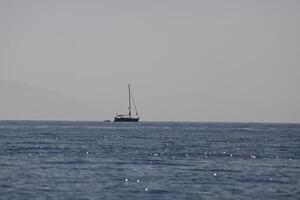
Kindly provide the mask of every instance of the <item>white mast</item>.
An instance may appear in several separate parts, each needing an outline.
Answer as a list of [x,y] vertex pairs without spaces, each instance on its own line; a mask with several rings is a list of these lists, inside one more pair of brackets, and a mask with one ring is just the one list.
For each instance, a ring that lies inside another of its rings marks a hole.
[[129,116],[131,119],[131,99],[130,88],[130,84],[128,84],[129,96],[129,108],[128,106],[129,112]]

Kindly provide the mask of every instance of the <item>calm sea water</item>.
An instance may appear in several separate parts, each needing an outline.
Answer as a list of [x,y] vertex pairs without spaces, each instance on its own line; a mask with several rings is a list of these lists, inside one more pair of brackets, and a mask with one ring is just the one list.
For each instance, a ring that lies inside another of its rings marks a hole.
[[74,122],[0,121],[0,199],[133,199],[284,199],[300,199],[300,124],[265,124],[231,123],[118,123],[86,122]]

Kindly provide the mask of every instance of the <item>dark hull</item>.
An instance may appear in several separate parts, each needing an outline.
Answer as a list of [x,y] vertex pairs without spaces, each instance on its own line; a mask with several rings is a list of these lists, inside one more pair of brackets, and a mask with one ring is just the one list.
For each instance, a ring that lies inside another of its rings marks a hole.
[[114,120],[114,122],[138,122],[139,120],[139,118],[135,118],[123,117],[115,117]]

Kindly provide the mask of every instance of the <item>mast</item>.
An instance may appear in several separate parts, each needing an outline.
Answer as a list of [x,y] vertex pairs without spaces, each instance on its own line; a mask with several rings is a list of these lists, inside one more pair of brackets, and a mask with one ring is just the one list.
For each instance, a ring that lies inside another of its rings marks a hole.
[[128,84],[129,96],[129,108],[128,106],[129,112],[129,116],[131,119],[131,99],[130,88],[130,84]]

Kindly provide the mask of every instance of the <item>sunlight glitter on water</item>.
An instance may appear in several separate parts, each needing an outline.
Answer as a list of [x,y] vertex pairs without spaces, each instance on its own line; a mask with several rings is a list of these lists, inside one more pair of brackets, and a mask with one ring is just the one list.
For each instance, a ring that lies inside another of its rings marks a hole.
[[[115,123],[83,122],[14,122],[15,128],[11,129],[5,123],[0,121],[0,161],[1,172],[0,181],[1,199],[42,199],[46,196],[56,199],[122,199],[165,199],[169,200],[194,199],[219,199],[221,195],[225,199],[297,199],[300,187],[299,183],[300,149],[299,145],[300,137],[300,125],[253,124],[183,123],[167,123],[168,129],[160,129],[166,124],[156,123],[122,124]],[[247,132],[243,127],[250,127],[251,133]],[[47,128],[35,128],[36,124],[40,126],[47,126]]]

